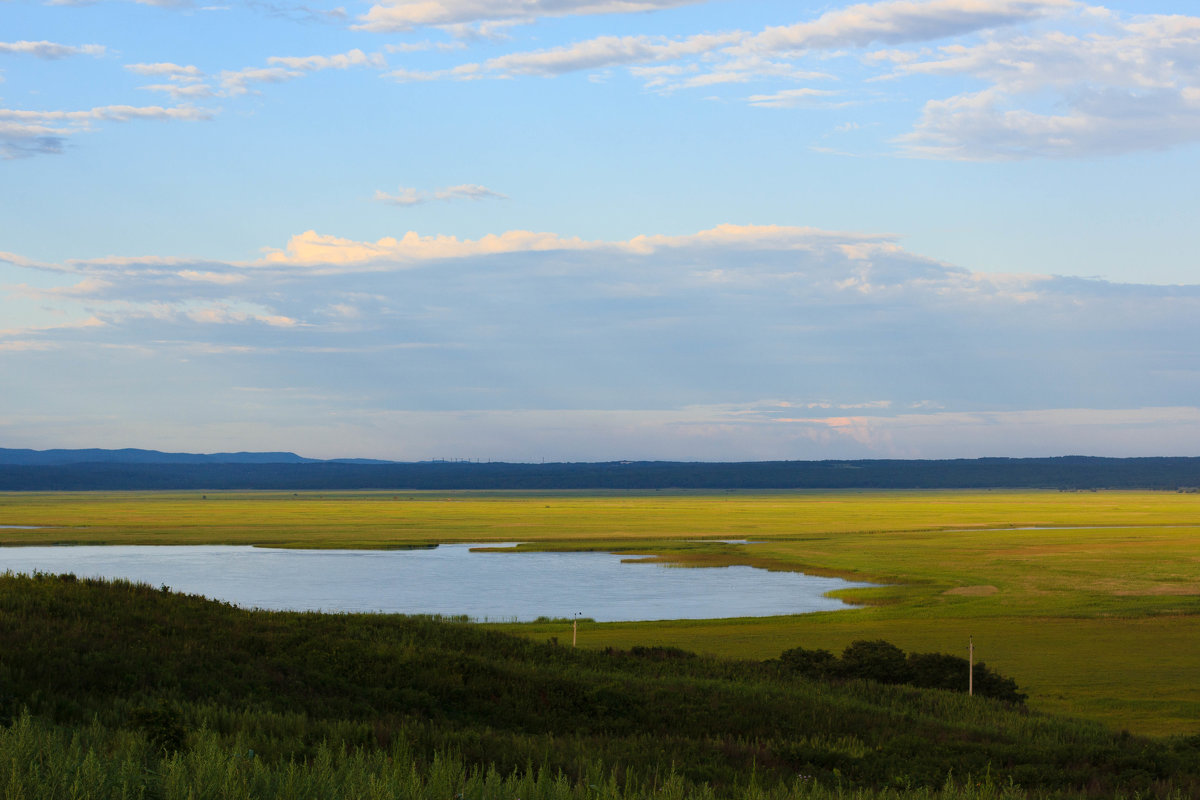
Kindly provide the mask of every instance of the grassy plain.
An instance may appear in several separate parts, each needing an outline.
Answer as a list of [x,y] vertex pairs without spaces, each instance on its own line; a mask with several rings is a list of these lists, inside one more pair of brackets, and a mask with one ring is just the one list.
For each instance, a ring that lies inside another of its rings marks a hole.
[[[40,493],[0,495],[0,525],[43,526],[34,530],[0,529],[0,545],[67,543],[148,544],[236,543],[296,547],[399,547],[436,542],[523,542],[535,548],[608,550],[695,567],[737,563],[846,576],[885,584],[844,595],[863,605],[835,613],[753,619],[588,625],[581,630],[580,645],[594,647],[665,644],[718,655],[768,659],[795,645],[839,650],[852,640],[884,638],[907,650],[965,653],[967,635],[974,636],[977,658],[1019,682],[1034,709],[1081,716],[1144,734],[1200,733],[1200,546],[1200,495],[1156,492],[863,492],[748,493],[428,493],[404,492],[322,493]],[[517,625],[510,630],[540,639],[568,634],[561,625]],[[715,539],[750,540],[745,545]]]

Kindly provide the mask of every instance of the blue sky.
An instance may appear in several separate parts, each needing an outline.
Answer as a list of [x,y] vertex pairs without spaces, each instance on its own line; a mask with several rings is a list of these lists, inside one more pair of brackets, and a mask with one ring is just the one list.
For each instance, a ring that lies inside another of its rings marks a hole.
[[1200,224],[1200,19],[1191,3],[1052,0],[898,0],[810,3],[661,0],[382,0],[352,4],[0,0],[0,447],[138,447],[200,451],[288,449],[312,456],[539,460],[1037,456],[1042,455],[1196,455],[1200,434]]

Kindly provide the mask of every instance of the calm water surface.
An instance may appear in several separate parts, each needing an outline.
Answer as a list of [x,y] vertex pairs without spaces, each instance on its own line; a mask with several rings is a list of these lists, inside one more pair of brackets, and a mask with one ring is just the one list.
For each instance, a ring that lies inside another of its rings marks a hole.
[[466,615],[476,619],[530,621],[540,616],[570,617],[577,613],[601,621],[695,619],[794,614],[848,608],[844,603],[822,595],[835,589],[869,585],[796,573],[774,572],[743,566],[715,568],[682,568],[642,563],[622,563],[622,556],[606,553],[470,552],[477,545],[456,544],[418,550],[299,550],[230,546],[65,546],[0,548],[0,571],[61,573],[70,571],[81,577],[123,578],[230,602],[245,608]]

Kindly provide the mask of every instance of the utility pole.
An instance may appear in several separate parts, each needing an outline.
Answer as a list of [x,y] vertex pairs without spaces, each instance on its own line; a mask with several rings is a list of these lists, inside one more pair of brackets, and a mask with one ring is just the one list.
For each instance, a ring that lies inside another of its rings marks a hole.
[[969,636],[969,673],[968,692],[969,696],[973,696],[973,636]]

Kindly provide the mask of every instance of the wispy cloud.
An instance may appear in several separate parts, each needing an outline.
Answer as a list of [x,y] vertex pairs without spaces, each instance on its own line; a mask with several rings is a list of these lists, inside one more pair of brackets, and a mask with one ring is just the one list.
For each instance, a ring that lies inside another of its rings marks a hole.
[[139,75],[151,77],[165,77],[173,80],[188,81],[198,81],[204,79],[204,73],[197,67],[193,65],[181,65],[170,62],[158,62],[154,63],[140,63],[126,64],[124,68]]
[[747,98],[747,102],[752,106],[768,108],[792,108],[805,105],[809,105],[837,94],[838,92],[808,88],[782,90],[773,94],[762,94],[752,95]]
[[48,41],[18,41],[14,42],[0,42],[0,54],[6,54],[29,55],[37,58],[53,60],[79,55],[98,57],[105,55],[106,49],[103,45],[91,44],[77,46],[65,45]]
[[507,199],[507,196],[477,184],[459,184],[434,191],[434,198],[440,200],[466,199],[471,200],[494,199]]
[[247,67],[236,70],[226,70],[221,72],[219,79],[223,91],[229,95],[236,96],[250,93],[252,84],[274,84],[283,83],[303,76],[305,73],[299,70],[280,67]]
[[356,48],[341,54],[292,57],[273,56],[267,59],[268,67],[248,67],[236,70],[224,70],[220,75],[220,84],[224,92],[231,96],[239,96],[253,91],[250,87],[255,84],[275,84],[287,82],[311,73],[330,69],[343,70],[358,67],[381,69],[387,66],[385,57],[380,53],[368,54]]
[[[646,88],[661,93],[723,85],[757,83],[775,87],[743,95],[744,102],[759,107],[800,109],[830,107],[829,93],[838,92],[840,104],[907,100],[899,89],[889,97],[879,94],[899,80],[968,77],[987,85],[968,93],[927,99],[916,111],[912,129],[895,140],[896,154],[941,159],[994,160],[1039,157],[1062,158],[1118,154],[1143,149],[1161,149],[1200,139],[1200,18],[1179,15],[1127,17],[1074,0],[882,0],[829,11],[812,20],[750,32],[730,31],[683,36],[607,35],[537,50],[523,50],[442,69],[396,69],[386,75],[399,82],[557,76],[624,68]],[[409,15],[416,25],[422,13],[441,21],[477,13],[470,4],[402,3],[388,8]],[[848,81],[847,55],[859,67],[875,74]],[[505,18],[516,6],[499,4],[495,14]],[[592,5],[570,5],[572,14]]]
[[328,56],[316,55],[300,57],[268,57],[268,63],[273,66],[281,66],[291,70],[298,70],[307,72],[331,69],[347,69],[353,67],[365,67],[386,68],[387,64],[384,56],[380,53],[367,54],[356,48],[344,53]]
[[41,125],[32,125],[0,121],[0,158],[7,160],[23,159],[41,155],[58,155],[65,151],[66,136],[62,135],[55,129]]
[[341,25],[347,20],[349,16],[344,7],[323,8],[301,3],[268,2],[264,0],[244,0],[247,6],[267,16],[303,23],[316,23]]
[[461,199],[473,200],[494,199],[508,199],[505,195],[478,184],[462,184],[438,189],[431,192],[425,192],[409,187],[401,187],[394,193],[376,191],[373,199],[378,202],[404,207],[418,205],[434,201],[447,201]]
[[180,101],[196,100],[216,96],[216,93],[211,86],[201,83],[182,84],[176,83],[151,84],[138,87],[142,90],[160,92],[169,94],[173,100]]
[[525,22],[544,17],[642,12],[694,4],[704,0],[487,0],[394,0],[373,5],[360,19],[359,29],[380,32],[406,31],[421,26],[447,26],[486,22],[509,21]]
[[[1153,16],[1125,22],[1106,17],[1104,30],[1084,37],[1058,32],[940,48],[934,55],[897,64],[896,75],[970,75],[992,84],[984,90],[927,102],[914,131],[898,140],[905,151],[918,156],[977,160],[1108,155],[1147,149],[1161,149],[1200,139],[1200,17]],[[1055,98],[1053,114],[1032,106],[1047,92]]]
[[744,42],[745,49],[773,52],[865,47],[873,43],[896,44],[931,41],[1020,23],[1069,10],[1081,5],[1073,0],[890,0],[886,2],[863,3],[826,13],[814,21],[767,28]]
[[385,45],[384,49],[391,53],[414,53],[430,51],[450,52],[467,48],[467,44],[463,41],[439,42],[428,40],[414,42],[405,42]]
[[159,120],[194,121],[210,119],[212,112],[188,105],[170,107],[156,106],[109,105],[74,111],[36,111],[0,108],[0,152],[4,159],[17,159],[40,155],[63,153],[68,136],[90,130],[97,122],[125,122],[143,120]]
[[[809,52],[864,47],[873,43],[907,44],[933,41],[1011,26],[1067,11],[1079,5],[1073,0],[930,0],[924,1],[892,0],[831,11],[812,21],[763,29],[759,32],[730,31],[675,38],[641,35],[617,36],[608,35],[541,50],[516,52],[444,70],[397,70],[389,76],[404,81],[526,76],[552,77],[574,72],[626,67],[649,88],[661,92],[764,80],[798,81],[836,78],[826,70],[797,65]],[[796,106],[799,95],[779,95],[776,106]],[[417,4],[399,4],[408,13],[417,14]],[[433,4],[422,3],[420,13],[434,13]],[[767,98],[768,92],[753,96]]]
[[740,40],[743,35],[739,33],[716,35],[699,35],[677,40],[668,39],[664,37],[630,36],[622,37],[604,36],[570,45],[546,50],[505,55],[489,60],[485,67],[490,71],[502,74],[553,75],[576,71],[632,64],[641,64],[678,59],[687,56],[705,53]]

